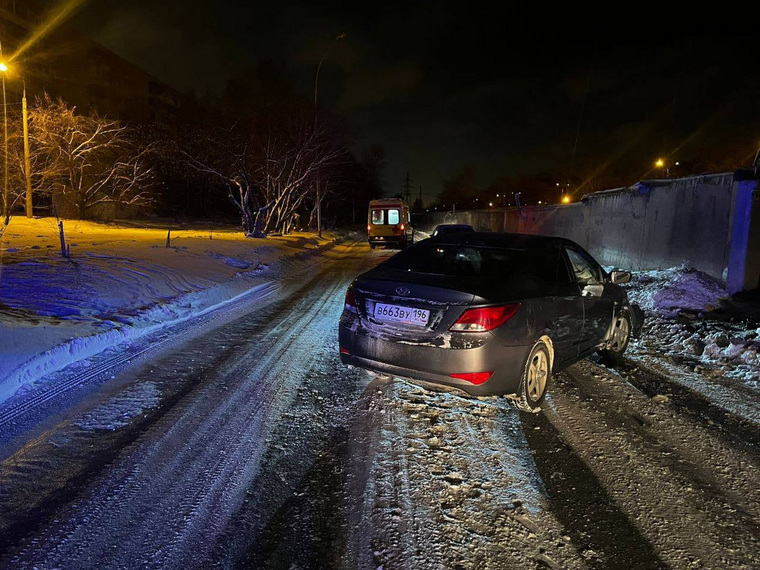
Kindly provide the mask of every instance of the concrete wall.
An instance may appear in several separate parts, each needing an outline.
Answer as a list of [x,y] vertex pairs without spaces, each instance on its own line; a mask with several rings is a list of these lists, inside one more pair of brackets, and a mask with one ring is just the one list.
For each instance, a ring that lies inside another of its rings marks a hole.
[[589,194],[577,203],[566,205],[497,209],[424,214],[414,219],[418,228],[428,231],[440,223],[467,223],[479,230],[549,235],[566,237],[575,241],[591,252],[601,263],[627,269],[657,269],[671,267],[686,263],[725,282],[731,292],[758,287],[760,282],[760,206],[756,173],[749,171],[736,172],[641,182],[631,187]]

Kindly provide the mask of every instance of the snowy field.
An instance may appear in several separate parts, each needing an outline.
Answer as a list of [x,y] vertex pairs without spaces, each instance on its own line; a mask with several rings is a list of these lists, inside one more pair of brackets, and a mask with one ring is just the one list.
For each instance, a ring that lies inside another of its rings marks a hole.
[[[162,225],[158,223],[100,224],[73,220],[63,222],[71,259],[62,258],[56,220],[14,217],[0,239],[0,403],[42,377],[126,340],[132,340],[167,324],[177,322],[231,300],[273,276],[279,261],[334,242],[335,234],[326,233],[321,241],[313,233],[263,239],[250,239],[232,227]],[[166,246],[168,228],[172,231],[170,245]]]

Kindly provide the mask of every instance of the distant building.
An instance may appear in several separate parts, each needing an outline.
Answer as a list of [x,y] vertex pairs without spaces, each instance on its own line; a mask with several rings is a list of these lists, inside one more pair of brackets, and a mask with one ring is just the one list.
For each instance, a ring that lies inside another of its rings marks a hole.
[[[171,122],[177,115],[183,98],[178,92],[101,45],[63,26],[53,31],[29,47],[14,61],[7,82],[9,106],[20,99],[20,91],[25,80],[30,101],[46,92],[54,98],[61,98],[83,111],[96,111],[111,118],[136,122]],[[32,0],[0,0],[0,39],[5,60],[10,59],[41,25],[44,15]]]

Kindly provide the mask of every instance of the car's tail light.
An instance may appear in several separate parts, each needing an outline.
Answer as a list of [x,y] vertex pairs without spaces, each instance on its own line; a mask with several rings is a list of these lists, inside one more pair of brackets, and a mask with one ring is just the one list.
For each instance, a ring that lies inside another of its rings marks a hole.
[[400,226],[400,231],[404,231],[405,229],[405,224],[402,223]]
[[345,299],[345,309],[350,311],[357,312],[357,307],[358,307],[354,291],[353,286],[349,286],[346,292]]
[[466,381],[475,385],[479,385],[484,383],[489,380],[492,375],[493,375],[493,371],[483,371],[485,372],[465,373],[460,373],[450,374],[451,378],[461,379]]
[[350,355],[350,354],[349,350],[343,347],[340,347],[340,352],[341,354]]
[[368,224],[367,227],[367,231],[370,232],[371,230],[371,225]]
[[492,330],[502,325],[517,313],[520,305],[516,303],[498,306],[468,309],[462,315],[450,329],[451,331],[466,332],[482,332]]

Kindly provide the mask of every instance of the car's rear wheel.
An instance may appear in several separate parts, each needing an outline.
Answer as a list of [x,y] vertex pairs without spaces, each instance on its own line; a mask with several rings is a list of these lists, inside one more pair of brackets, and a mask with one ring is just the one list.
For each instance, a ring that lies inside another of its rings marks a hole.
[[551,365],[550,352],[545,342],[541,340],[534,346],[529,355],[524,368],[518,394],[512,401],[518,410],[530,413],[536,413],[541,410],[541,406],[546,394],[551,374]]
[[599,351],[599,355],[605,360],[611,362],[616,362],[622,359],[622,356],[626,350],[630,341],[631,327],[630,316],[626,313],[621,313],[615,320],[612,326],[612,330],[610,334],[610,338],[606,349]]
[[377,244],[371,243],[369,243],[369,245],[371,249],[375,249],[376,245]]

